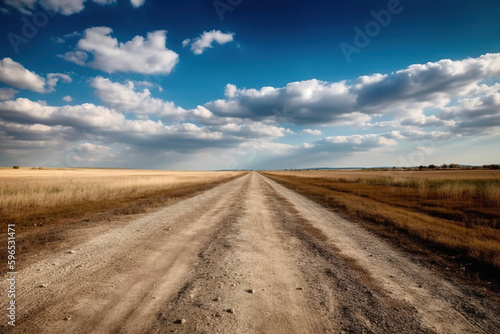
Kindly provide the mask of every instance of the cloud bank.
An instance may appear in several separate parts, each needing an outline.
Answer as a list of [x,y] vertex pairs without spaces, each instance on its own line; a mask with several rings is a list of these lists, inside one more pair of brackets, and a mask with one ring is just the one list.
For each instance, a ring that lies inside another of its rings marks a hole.
[[[0,80],[15,88],[1,88],[0,93],[0,136],[2,150],[10,154],[19,154],[35,149],[53,153],[56,147],[64,152],[68,146],[86,153],[79,159],[89,159],[95,153],[105,161],[107,156],[112,161],[149,159],[166,163],[172,159],[196,161],[202,157],[219,161],[213,168],[226,168],[225,161],[233,161],[237,157],[241,168],[266,163],[281,169],[304,160],[308,163],[330,161],[342,156],[362,156],[366,154],[387,154],[407,149],[409,144],[424,147],[426,142],[445,144],[463,138],[495,138],[500,132],[500,54],[487,54],[479,57],[460,60],[449,60],[413,65],[401,70],[386,74],[375,74],[338,82],[327,82],[314,79],[289,83],[282,87],[239,88],[229,83],[224,89],[225,98],[207,102],[194,108],[188,109],[154,96],[150,88],[154,86],[149,82],[126,81],[118,82],[99,75],[88,81],[102,105],[88,103],[75,105],[51,106],[44,102],[21,98],[14,99],[18,89],[26,89],[41,93],[49,92],[58,82],[72,79],[61,74],[49,74],[44,78],[9,58],[2,60],[0,71]],[[139,39],[136,45],[142,45],[148,41],[161,49],[164,45],[162,39],[157,45],[150,39]],[[109,41],[110,30],[94,31],[98,35]],[[122,52],[122,44],[116,42],[113,51]],[[94,36],[85,33],[84,40],[94,40]],[[347,125],[351,134],[341,133]],[[305,135],[309,142],[302,142]],[[89,132],[93,140],[88,139]]]

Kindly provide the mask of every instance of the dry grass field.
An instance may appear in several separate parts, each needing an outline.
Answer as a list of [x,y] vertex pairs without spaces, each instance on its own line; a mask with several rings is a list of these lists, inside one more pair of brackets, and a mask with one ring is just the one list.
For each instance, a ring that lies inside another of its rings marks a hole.
[[[489,285],[481,280],[463,280],[453,269],[441,271],[429,263],[440,247],[459,257],[468,274],[473,272],[467,263],[481,263],[494,269],[499,243],[497,229],[478,222],[467,225],[460,221],[421,211],[424,202],[440,201],[452,216],[466,200],[449,200],[420,190],[435,187],[439,179],[423,181],[389,180],[381,176],[360,179],[318,178],[311,172],[305,177],[276,173],[267,174],[281,184],[258,172],[242,173],[224,172],[216,173],[109,170],[67,170],[59,177],[56,170],[20,170],[16,177],[0,178],[10,216],[25,220],[24,232],[17,234],[21,224],[16,224],[16,270],[18,274],[16,328],[0,323],[0,333],[311,333],[500,333],[500,298],[495,284]],[[0,292],[11,289],[10,275],[0,269]],[[404,242],[414,253],[402,250],[372,231]],[[495,215],[495,207],[485,205],[477,210],[479,218],[488,210]],[[48,220],[36,226],[27,217],[45,216]],[[11,301],[0,297],[0,308],[7,310]],[[434,251],[429,256],[420,252],[417,247]],[[474,191],[481,194],[482,182],[491,182],[484,178]],[[358,223],[362,217],[369,229]],[[347,218],[335,211],[351,214]]]
[[241,174],[237,172],[211,172],[157,171],[117,169],[40,169],[24,168],[18,169],[0,168],[0,222],[14,222],[21,226],[48,223],[67,218],[75,219],[88,214],[121,207],[138,201],[156,198],[163,201],[171,197],[183,196],[197,190],[204,190],[211,186]]
[[404,247],[414,251],[437,255],[442,259],[451,261],[470,276],[480,275],[489,279],[494,278],[500,271],[500,171],[486,170],[420,171],[318,170],[320,171],[290,171],[266,172],[265,175],[325,205],[363,222],[372,230],[391,239]]

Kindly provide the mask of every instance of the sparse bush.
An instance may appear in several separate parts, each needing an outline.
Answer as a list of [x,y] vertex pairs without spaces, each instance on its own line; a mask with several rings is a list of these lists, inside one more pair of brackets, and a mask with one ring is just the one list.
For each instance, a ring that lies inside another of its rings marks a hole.
[[20,167],[16,165],[12,167],[14,168],[12,169],[19,169]]

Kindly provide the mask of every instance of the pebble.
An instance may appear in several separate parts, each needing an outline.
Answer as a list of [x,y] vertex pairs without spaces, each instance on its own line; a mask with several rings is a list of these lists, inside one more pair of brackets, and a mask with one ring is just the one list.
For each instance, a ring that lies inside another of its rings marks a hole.
[[254,289],[251,289],[247,290],[248,293],[253,294],[255,292]]
[[235,309],[233,308],[229,308],[231,309],[227,309],[227,312],[233,314],[235,313]]
[[175,321],[175,323],[180,324],[185,324],[187,322],[186,319],[179,319]]
[[67,321],[71,320],[71,316],[67,316],[62,320]]

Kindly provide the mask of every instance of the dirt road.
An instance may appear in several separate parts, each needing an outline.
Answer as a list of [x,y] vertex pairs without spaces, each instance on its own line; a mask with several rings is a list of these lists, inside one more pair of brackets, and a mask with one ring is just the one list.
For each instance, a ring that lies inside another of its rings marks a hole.
[[[484,294],[468,292],[465,288],[456,286],[357,225],[257,173],[253,172],[235,180],[93,237],[89,241],[50,255],[19,272],[16,327],[11,329],[3,318],[0,332],[25,333],[321,333],[500,333],[499,309]],[[0,291],[7,291],[6,279],[1,279]],[[6,299],[2,296],[1,310],[6,310]]]

